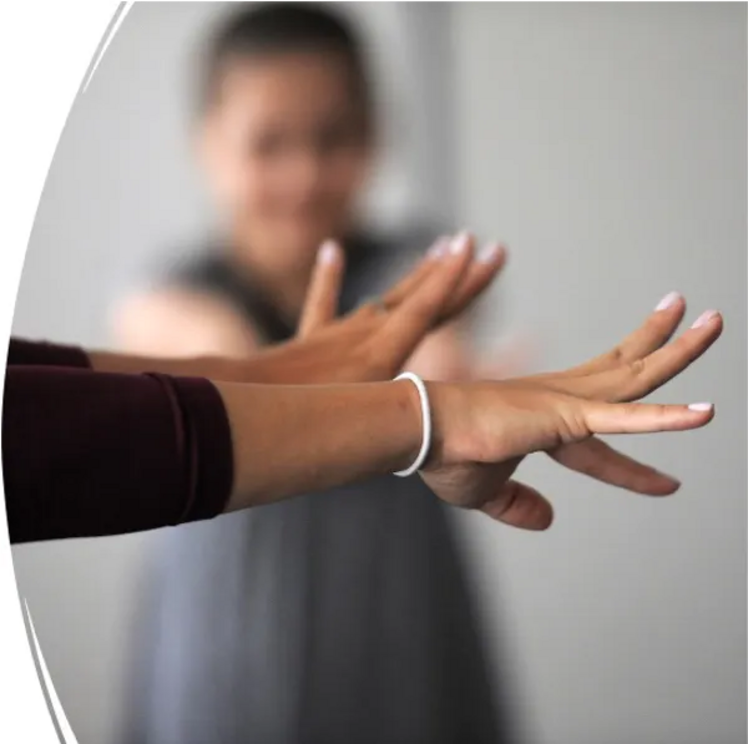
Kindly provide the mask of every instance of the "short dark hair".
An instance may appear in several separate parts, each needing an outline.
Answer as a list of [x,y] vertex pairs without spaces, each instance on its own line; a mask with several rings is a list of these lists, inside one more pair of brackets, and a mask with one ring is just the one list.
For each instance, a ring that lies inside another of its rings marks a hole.
[[351,25],[337,13],[330,12],[319,3],[271,2],[267,3],[246,3],[238,12],[234,11],[217,30],[208,47],[202,76],[201,105],[204,111],[212,102],[225,67],[232,61],[299,51],[315,51],[330,52],[339,55],[350,78],[351,91],[361,109],[363,122],[368,126],[371,115],[371,96],[370,83],[361,43]]

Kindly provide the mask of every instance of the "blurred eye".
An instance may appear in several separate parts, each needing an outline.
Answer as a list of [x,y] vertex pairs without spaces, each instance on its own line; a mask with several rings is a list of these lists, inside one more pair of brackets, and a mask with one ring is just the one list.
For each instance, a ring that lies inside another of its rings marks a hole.
[[358,144],[359,137],[355,127],[349,122],[340,121],[321,128],[316,137],[316,146],[319,152],[324,155],[334,154],[335,152],[353,147]]
[[249,154],[253,156],[264,158],[270,158],[275,157],[282,153],[285,146],[285,139],[281,133],[277,131],[269,131],[261,134],[252,141],[249,146]]

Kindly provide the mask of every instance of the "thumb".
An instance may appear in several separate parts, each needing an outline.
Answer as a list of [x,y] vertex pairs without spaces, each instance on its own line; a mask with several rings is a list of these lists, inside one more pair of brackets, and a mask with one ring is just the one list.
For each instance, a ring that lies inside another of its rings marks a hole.
[[553,508],[546,498],[533,488],[517,481],[509,480],[504,485],[496,496],[481,507],[482,511],[492,518],[514,527],[531,530],[544,530],[551,526],[553,519]]

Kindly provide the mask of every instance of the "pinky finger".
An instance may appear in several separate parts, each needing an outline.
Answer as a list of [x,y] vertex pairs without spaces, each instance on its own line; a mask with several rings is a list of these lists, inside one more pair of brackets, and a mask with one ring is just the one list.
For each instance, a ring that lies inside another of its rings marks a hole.
[[699,428],[710,422],[714,416],[714,406],[710,403],[697,403],[689,405],[670,405],[635,403],[614,404],[610,403],[586,402],[582,407],[585,423],[591,434],[603,434],[648,433],[689,430]]

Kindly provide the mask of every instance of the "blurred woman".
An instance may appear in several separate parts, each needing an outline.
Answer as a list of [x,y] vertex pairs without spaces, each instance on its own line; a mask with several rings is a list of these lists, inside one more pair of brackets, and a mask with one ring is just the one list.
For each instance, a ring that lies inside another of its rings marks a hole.
[[[148,572],[155,592],[138,623],[132,693],[124,742],[203,744],[336,742],[445,743],[510,741],[510,726],[500,691],[494,688],[454,536],[445,509],[421,482],[383,477],[365,484],[278,504],[167,534]],[[164,278],[156,291],[133,298],[120,309],[116,329],[119,342],[130,351],[155,355],[250,355],[261,345],[293,336],[319,245],[332,237],[344,245],[348,268],[340,305],[345,312],[377,292],[413,248],[423,247],[428,236],[386,241],[360,229],[356,209],[376,152],[372,93],[361,49],[350,27],[334,15],[315,6],[281,3],[240,9],[217,33],[206,60],[198,138],[200,159],[225,225],[224,233],[208,243],[198,257]],[[453,328],[429,339],[408,366],[431,378],[455,378],[467,370],[458,335]],[[487,246],[484,258],[495,259],[500,246]]]

